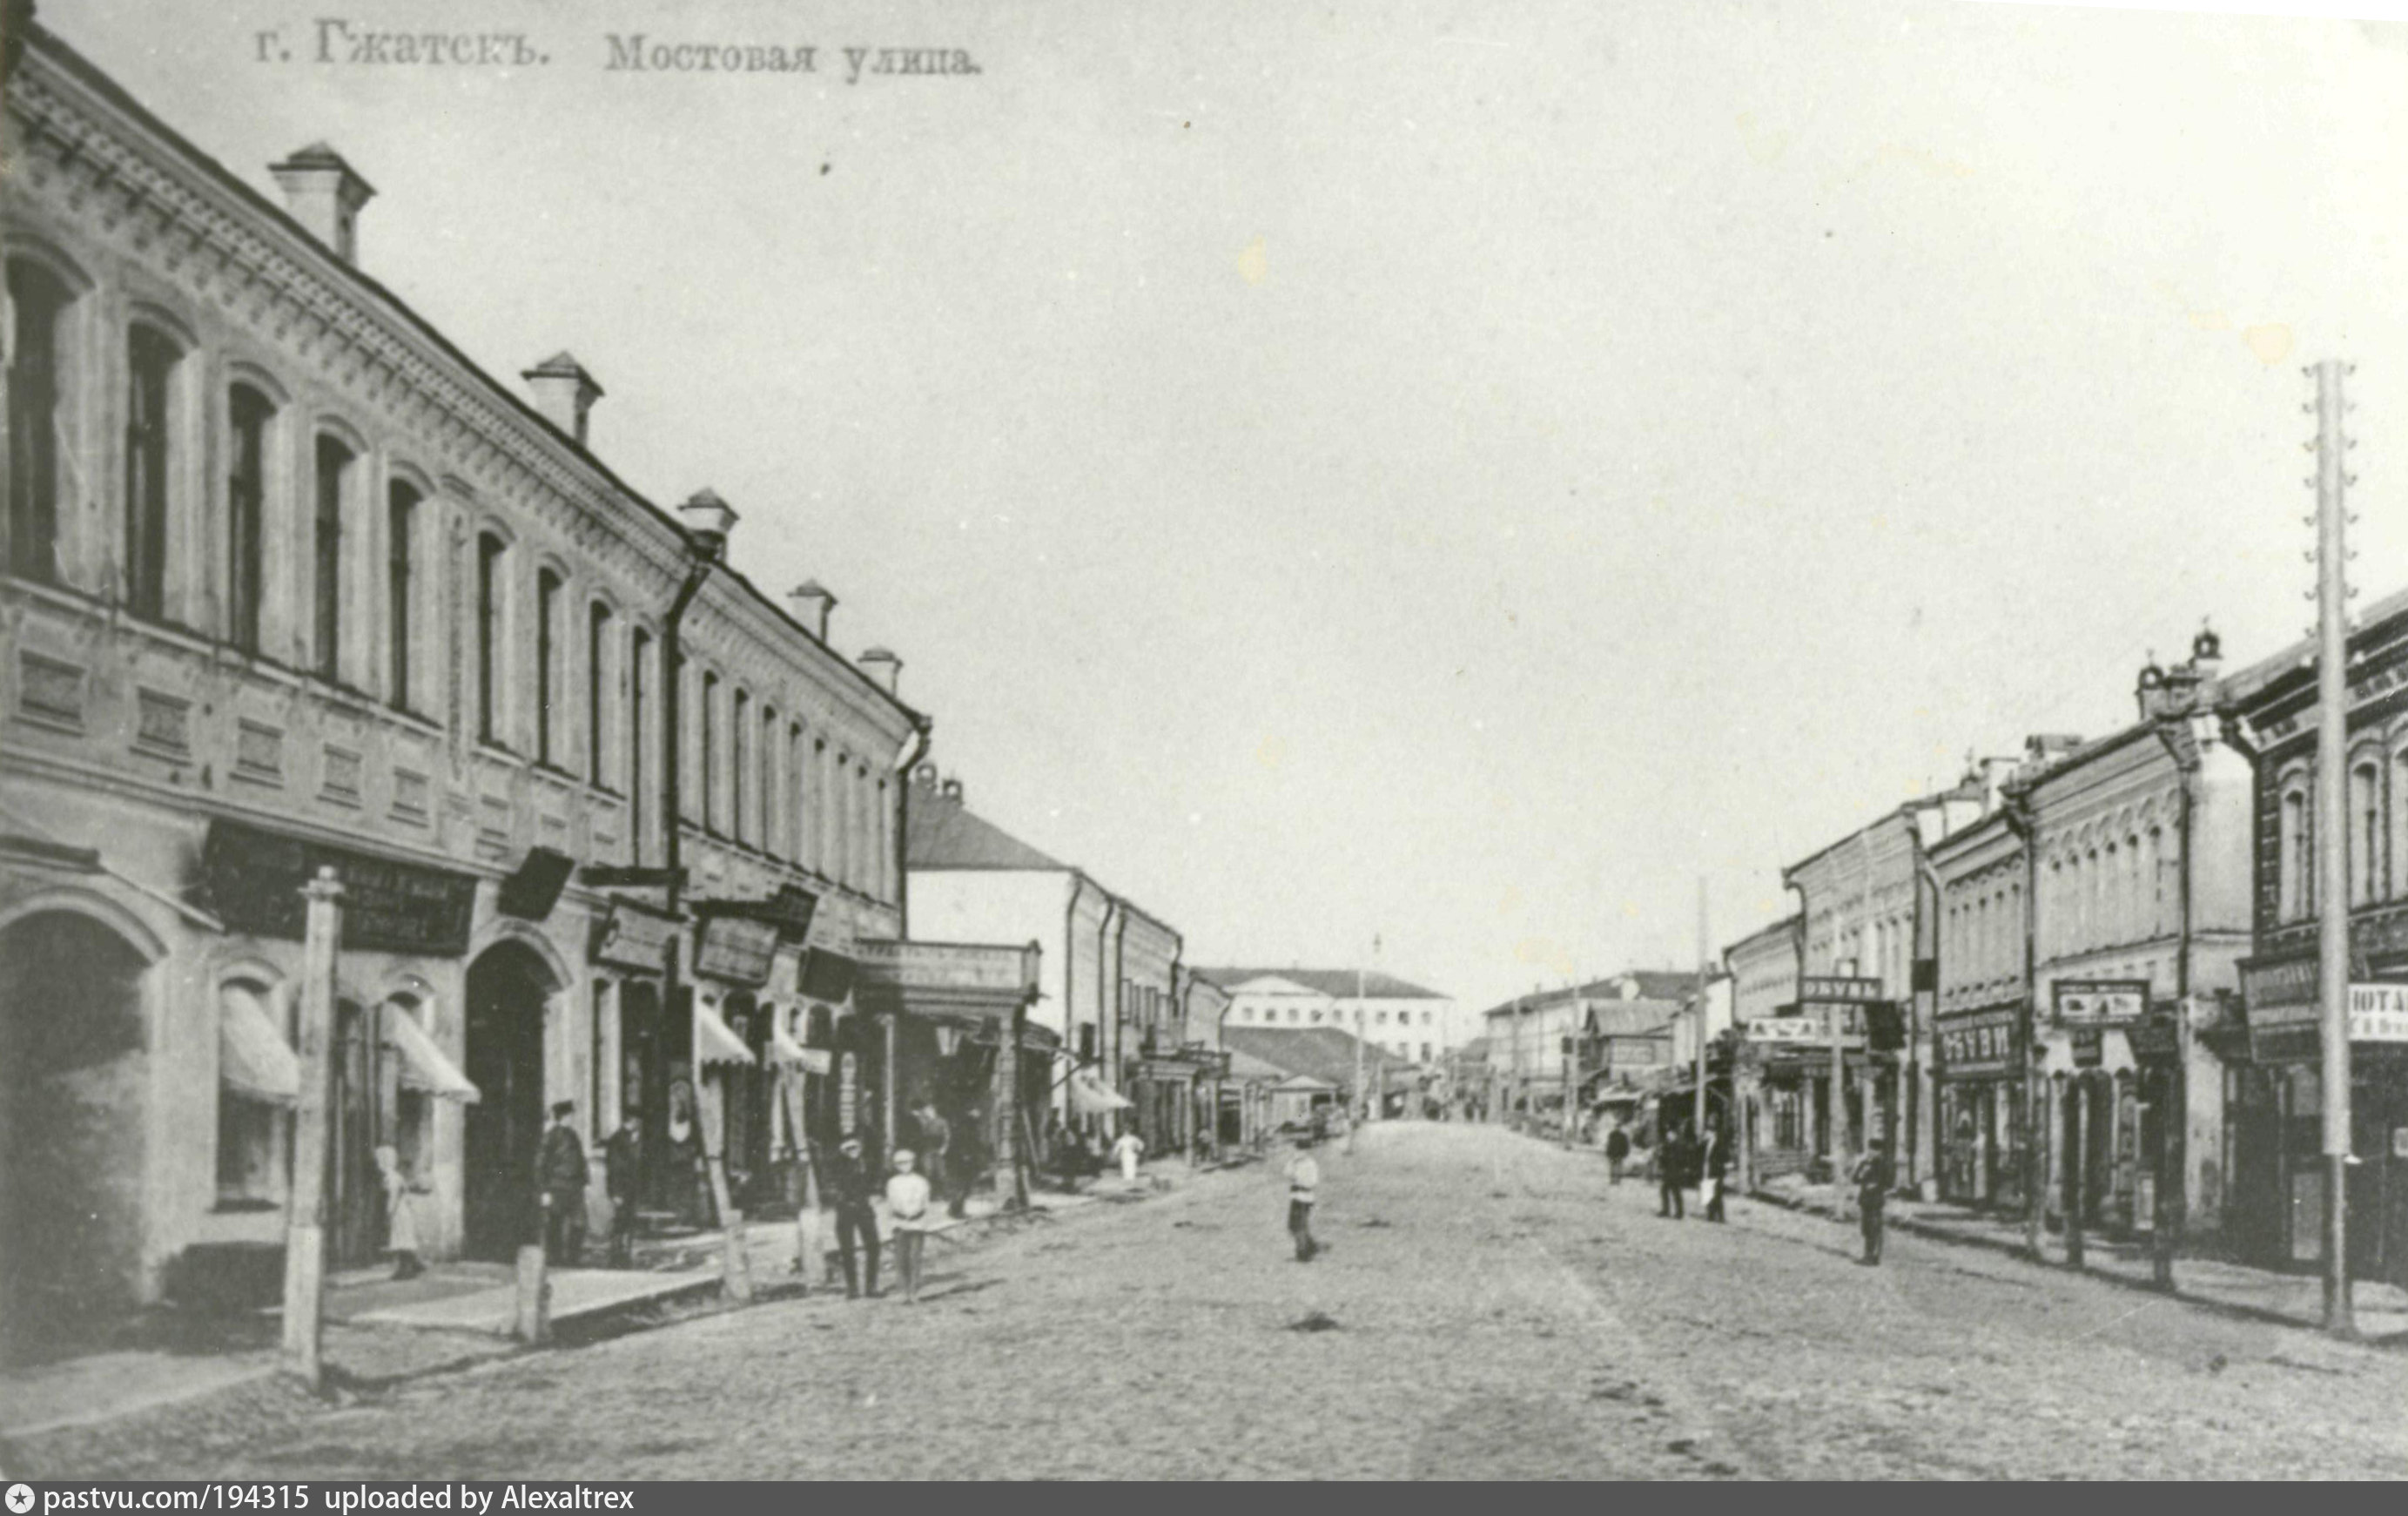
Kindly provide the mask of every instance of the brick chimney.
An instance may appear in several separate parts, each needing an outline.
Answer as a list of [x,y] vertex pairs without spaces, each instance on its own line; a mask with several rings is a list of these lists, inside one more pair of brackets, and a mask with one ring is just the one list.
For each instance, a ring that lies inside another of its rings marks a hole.
[[588,416],[594,402],[606,393],[570,353],[563,350],[521,375],[527,382],[537,411],[581,448],[588,443]]
[[357,264],[356,223],[359,210],[377,192],[327,143],[321,141],[305,147],[269,168],[285,193],[287,213],[345,263]]
[[825,642],[831,613],[838,602],[837,597],[814,581],[810,581],[789,592],[790,608],[796,620],[819,641]]
[[902,661],[897,655],[882,647],[874,647],[863,653],[857,662],[890,696],[897,695]]

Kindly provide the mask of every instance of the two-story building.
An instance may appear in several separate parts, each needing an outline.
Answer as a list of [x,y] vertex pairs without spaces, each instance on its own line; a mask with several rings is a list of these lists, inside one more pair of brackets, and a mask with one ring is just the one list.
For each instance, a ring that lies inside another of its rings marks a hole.
[[1338,1025],[1402,1061],[1426,1068],[1436,1066],[1464,1041],[1457,1006],[1453,997],[1385,973],[1367,969],[1225,967],[1200,971],[1227,989],[1232,998],[1228,1020],[1233,1027]]
[[502,1257],[529,1234],[533,1155],[550,1104],[568,1099],[588,1146],[634,1110],[652,1139],[650,1206],[707,1210],[704,1164],[716,1163],[739,1206],[789,1193],[798,1128],[849,1122],[881,1101],[880,1037],[851,1033],[851,979],[865,945],[902,937],[898,770],[924,746],[926,721],[896,697],[890,654],[847,659],[827,644],[824,591],[777,605],[727,561],[733,511],[706,490],[672,514],[626,485],[597,455],[587,424],[600,387],[565,353],[527,369],[523,395],[488,374],[360,265],[366,179],[322,143],[272,166],[280,204],[201,152],[37,22],[11,8],[0,218],[7,302],[5,542],[0,552],[0,1058],[8,1117],[0,1321],[70,1323],[169,1292],[180,1265],[281,1246],[300,1056],[301,886],[329,869],[344,888],[335,1025],[331,1253],[341,1266],[383,1246],[373,1149],[389,1144],[431,1189],[425,1251]]
[[2345,1219],[2352,1274],[2408,1283],[2408,1018],[2389,1008],[2407,1002],[2408,976],[2408,594],[2394,594],[2366,610],[2349,639],[2345,804],[2346,902],[2318,897],[2315,782],[2320,762],[2316,647],[2304,642],[2224,681],[2222,706],[2230,738],[2253,764],[2250,897],[2253,947],[2241,968],[2247,1060],[2228,1065],[2226,1125],[2230,1178],[2227,1228],[2246,1256],[2267,1263],[2310,1265],[2322,1262],[2328,1192],[2321,1137],[2318,924],[2322,911],[2345,908],[2349,916],[2352,998],[2349,1026],[2351,1152]]

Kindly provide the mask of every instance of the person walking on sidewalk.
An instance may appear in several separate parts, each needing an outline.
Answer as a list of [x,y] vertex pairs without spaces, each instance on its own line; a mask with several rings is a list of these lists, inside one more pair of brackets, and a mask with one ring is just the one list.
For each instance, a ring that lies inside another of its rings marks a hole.
[[1622,1181],[1625,1165],[1629,1156],[1631,1144],[1627,1129],[1617,1121],[1606,1139],[1605,1153],[1608,1162],[1610,1184],[1617,1185]]
[[575,1108],[574,1102],[563,1100],[551,1106],[552,1124],[544,1135],[538,1153],[538,1184],[546,1263],[552,1267],[575,1267],[580,1263],[585,1233],[585,1194],[591,1173],[582,1143],[571,1123]]
[[1709,1124],[1700,1159],[1701,1198],[1704,1203],[1704,1219],[1712,1222],[1726,1221],[1724,1185],[1728,1166],[1727,1150],[1719,1126]]
[[604,1143],[605,1181],[611,1210],[608,1259],[609,1266],[624,1269],[631,1266],[638,1210],[641,1173],[640,1112],[631,1107],[624,1111],[621,1126]]
[[847,1135],[840,1144],[837,1155],[828,1161],[823,1178],[824,1189],[834,1211],[835,1226],[848,1299],[861,1298],[863,1278],[856,1271],[856,1247],[867,1249],[867,1293],[877,1298],[881,1250],[878,1222],[871,1202],[873,1181],[863,1158],[863,1142],[858,1135]]
[[394,1280],[409,1280],[425,1271],[417,1252],[420,1247],[415,1195],[428,1192],[426,1187],[411,1179],[401,1167],[396,1148],[380,1144],[373,1151],[383,1188],[388,1225],[387,1249],[394,1258]]
[[1112,1146],[1112,1153],[1119,1164],[1124,1182],[1135,1184],[1140,1177],[1140,1162],[1145,1150],[1145,1144],[1135,1129],[1131,1127],[1123,1131]]
[[931,1212],[933,1191],[926,1177],[915,1172],[915,1153],[909,1148],[898,1148],[894,1156],[895,1174],[886,1181],[885,1193],[893,1227],[897,1268],[907,1304],[916,1303],[926,1232],[935,1224]]
[[1313,1142],[1309,1135],[1300,1140],[1285,1169],[1289,1191],[1288,1226],[1294,1244],[1297,1263],[1311,1263],[1322,1249],[1312,1234],[1311,1224],[1320,1176],[1317,1162],[1312,1154]]
[[1860,1262],[1868,1266],[1880,1264],[1885,1233],[1885,1210],[1887,1194],[1894,1182],[1894,1168],[1885,1135],[1859,1159],[1849,1176],[1855,1184],[1863,1249]]

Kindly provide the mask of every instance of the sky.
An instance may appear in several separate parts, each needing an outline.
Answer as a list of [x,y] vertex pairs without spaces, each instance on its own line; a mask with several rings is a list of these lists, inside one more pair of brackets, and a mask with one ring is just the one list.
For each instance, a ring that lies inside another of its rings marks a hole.
[[[665,504],[711,485],[740,512],[733,558],[771,593],[813,577],[836,591],[838,649],[890,647],[971,808],[1175,925],[1190,962],[1347,966],[1369,960],[1478,1006],[1570,975],[1697,963],[1699,879],[1714,949],[1792,910],[1780,870],[2036,731],[2103,734],[2131,720],[2133,675],[2212,622],[2235,665],[2273,654],[2310,624],[2307,362],[2353,360],[2356,576],[2368,601],[2408,583],[2408,25],[1953,3],[1111,4],[421,1],[344,13],[354,29],[522,31],[548,62],[518,68],[319,64],[312,7],[41,0],[40,18],[214,157],[273,196],[266,164],[322,137],[378,187],[360,229],[362,265],[504,381],[565,347],[603,384],[591,442],[620,476]],[[608,68],[610,37],[817,47],[813,74],[651,73]],[[847,77],[844,47],[961,49],[978,73]]]

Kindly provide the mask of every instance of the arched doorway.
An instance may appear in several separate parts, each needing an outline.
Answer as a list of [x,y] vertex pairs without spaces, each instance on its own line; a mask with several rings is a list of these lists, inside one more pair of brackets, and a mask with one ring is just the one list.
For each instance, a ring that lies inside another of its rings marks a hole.
[[537,1157],[544,1128],[544,1028],[548,1000],[560,987],[539,955],[523,944],[505,942],[489,948],[470,965],[466,981],[466,1076],[482,1097],[466,1110],[464,1138],[464,1250],[470,1258],[509,1259],[522,1244],[538,1240],[534,1183]]
[[133,1304],[140,1267],[147,1058],[140,979],[148,964],[140,953],[108,927],[78,912],[48,911],[31,915],[0,931],[0,1364],[31,1361],[73,1344],[96,1321]]

